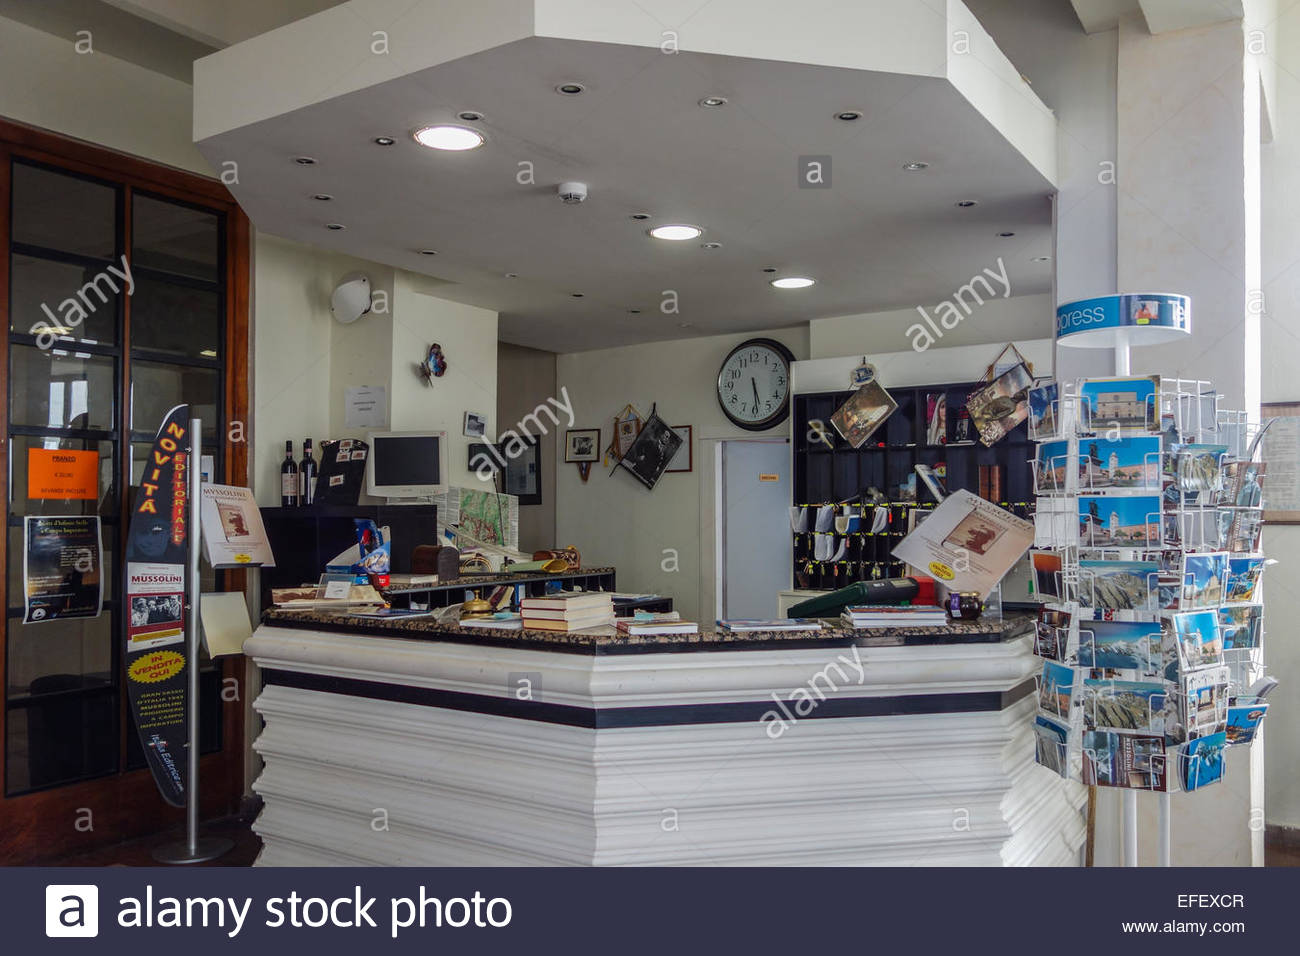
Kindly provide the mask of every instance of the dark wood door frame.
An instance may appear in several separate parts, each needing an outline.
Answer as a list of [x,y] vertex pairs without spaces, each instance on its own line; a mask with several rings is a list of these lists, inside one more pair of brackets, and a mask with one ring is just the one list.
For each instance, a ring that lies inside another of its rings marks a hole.
[[[226,348],[224,410],[227,422],[243,422],[246,435],[248,410],[250,237],[248,219],[221,182],[0,118],[0,234],[7,242],[0,259],[0,367],[8,380],[10,159],[23,158],[112,181],[161,196],[209,207],[225,214]],[[10,798],[0,795],[0,864],[37,864],[65,855],[163,831],[184,822],[184,811],[165,804],[147,770],[136,770]],[[223,751],[202,758],[203,815],[208,818],[234,813],[244,793],[244,699],[247,693],[245,659],[224,658],[222,672],[225,683],[235,680],[241,700],[227,703],[223,711]],[[247,484],[248,451],[246,442],[226,442],[224,480],[231,484]],[[0,607],[8,608],[6,548],[0,550]],[[122,487],[129,488],[129,430],[123,434],[120,465],[125,475]],[[245,572],[224,572],[224,590],[245,590]],[[5,633],[0,628],[0,689],[7,687]],[[8,441],[0,441],[0,475],[9,474]],[[8,385],[0,389],[0,421],[8,422]],[[0,756],[4,755],[6,708],[0,705]],[[130,358],[123,342],[123,370]],[[135,733],[128,723],[123,723],[123,733]]]

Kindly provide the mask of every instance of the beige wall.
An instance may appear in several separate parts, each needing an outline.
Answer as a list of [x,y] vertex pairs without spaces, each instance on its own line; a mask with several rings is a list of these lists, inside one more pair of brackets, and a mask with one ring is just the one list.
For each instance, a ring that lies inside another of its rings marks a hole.
[[[557,392],[557,354],[504,343],[498,343],[497,358],[498,389],[495,415],[489,422],[489,435],[498,436],[505,429],[535,433],[530,421],[522,430],[518,424],[550,398],[562,399]],[[562,436],[568,423],[564,419],[549,436],[538,435],[542,453],[541,504],[520,506],[520,549],[529,552],[567,543],[556,541],[556,434]],[[540,418],[542,424],[549,424],[550,419]]]

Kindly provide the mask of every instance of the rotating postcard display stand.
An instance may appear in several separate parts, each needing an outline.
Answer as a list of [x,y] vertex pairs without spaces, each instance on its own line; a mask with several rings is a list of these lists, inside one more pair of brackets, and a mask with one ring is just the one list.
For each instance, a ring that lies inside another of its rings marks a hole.
[[1159,794],[1158,858],[1162,866],[1170,864],[1170,792],[1191,791],[1222,781],[1227,745],[1250,744],[1268,706],[1249,690],[1262,672],[1262,554],[1259,549],[1263,464],[1256,459],[1262,428],[1248,424],[1244,413],[1221,410],[1211,382],[1130,375],[1129,347],[1167,343],[1190,334],[1190,300],[1181,295],[1139,294],[1101,297],[1063,305],[1057,312],[1058,346],[1115,349],[1115,376],[1039,386],[1030,392],[1030,437],[1038,443],[1034,464],[1036,511],[1035,589],[1044,603],[1037,624],[1035,652],[1044,659],[1035,725],[1037,761],[1062,776],[1123,790],[1123,863],[1137,866],[1137,790]]

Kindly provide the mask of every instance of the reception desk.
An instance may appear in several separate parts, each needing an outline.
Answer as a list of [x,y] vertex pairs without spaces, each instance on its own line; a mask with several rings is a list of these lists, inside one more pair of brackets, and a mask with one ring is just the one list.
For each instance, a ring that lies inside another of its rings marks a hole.
[[254,827],[264,842],[260,865],[1076,865],[1080,859],[1085,791],[1034,765],[1032,724],[1038,660],[1031,655],[1032,623],[1027,616],[935,629],[906,628],[628,638],[608,629],[570,634],[482,631],[420,618],[379,622],[319,612],[269,611],[244,650],[261,668],[264,685],[255,705],[266,726],[254,745],[266,764],[254,787],[266,803]]

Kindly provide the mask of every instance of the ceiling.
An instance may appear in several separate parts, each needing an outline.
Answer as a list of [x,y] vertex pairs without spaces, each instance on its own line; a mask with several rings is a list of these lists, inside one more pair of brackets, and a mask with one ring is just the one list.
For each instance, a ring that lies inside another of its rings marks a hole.
[[[695,52],[666,56],[656,47],[532,35],[203,137],[198,146],[215,168],[237,161],[240,181],[230,188],[260,230],[434,277],[439,296],[499,311],[502,340],[562,353],[705,334],[789,327],[814,318],[939,303],[1002,258],[1015,295],[1046,292],[1052,282],[1051,243],[1051,183],[948,78]],[[485,146],[461,153],[427,150],[414,142],[410,131],[470,109],[481,112]],[[798,156],[830,155],[830,188],[798,188]],[[649,225],[690,222],[706,229],[700,240],[672,244],[646,236]],[[589,199],[579,206],[560,203],[555,184],[571,179],[589,184]],[[815,277],[813,288],[784,291],[769,286],[774,274]],[[586,85],[581,96],[560,96],[554,86],[573,79]],[[713,94],[728,98],[726,106],[706,110],[697,101]],[[834,114],[850,108],[864,113],[856,122],[838,121]],[[913,160],[930,164],[921,172],[903,170]],[[378,136],[394,137],[393,146],[374,145]]]

